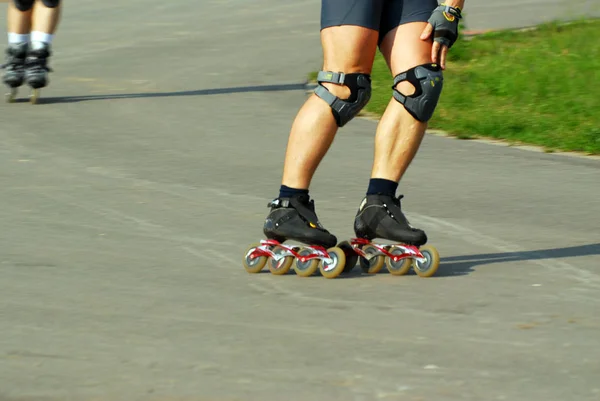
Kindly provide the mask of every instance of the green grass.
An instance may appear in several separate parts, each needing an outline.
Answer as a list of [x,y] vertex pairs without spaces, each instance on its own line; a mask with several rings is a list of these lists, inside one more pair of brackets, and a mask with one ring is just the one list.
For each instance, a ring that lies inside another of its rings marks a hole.
[[[444,90],[435,114],[429,125],[430,129],[439,129],[461,138],[488,137],[541,146],[548,150],[578,151],[593,154],[600,154],[600,40],[596,39],[600,30],[600,20],[594,20],[565,24],[549,24],[541,26],[536,30],[521,32],[498,32],[486,34],[468,40],[461,38],[450,51],[450,56],[445,75]],[[382,57],[378,53],[373,70],[373,96],[365,110],[380,116],[391,98],[391,76]]]

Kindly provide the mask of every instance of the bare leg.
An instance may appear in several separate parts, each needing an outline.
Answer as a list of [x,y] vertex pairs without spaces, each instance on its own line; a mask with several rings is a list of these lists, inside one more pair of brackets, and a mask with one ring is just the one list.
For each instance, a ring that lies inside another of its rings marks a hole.
[[[306,102],[299,112],[293,124],[288,142],[285,160],[282,184],[292,188],[307,189],[318,166],[330,147],[337,132],[338,128],[329,105],[313,94]],[[378,35],[377,31],[357,26],[328,27],[321,32],[324,60],[323,70],[337,72],[370,74],[376,51]],[[348,87],[325,83],[323,84],[335,95],[343,99],[348,98],[350,93]]]
[[[371,178],[366,198],[362,202],[355,220],[354,227],[356,236],[369,239],[383,238],[417,246],[423,245],[428,241],[424,231],[412,227],[401,210],[400,199],[395,197],[396,187],[418,150],[427,125],[418,121],[395,99],[391,99],[377,128],[375,144],[375,155]],[[380,47],[391,71],[394,76],[413,67],[430,62],[431,44],[419,39],[426,23],[415,22],[400,26],[386,35]],[[415,89],[409,82],[401,82],[397,89],[405,95],[411,95]]]
[[54,34],[60,21],[62,2],[57,2],[56,6],[50,7],[46,5],[40,0],[36,0],[33,10],[32,17],[31,47],[28,53],[25,69],[25,75],[27,83],[33,90],[31,98],[31,103],[36,103],[39,95],[39,89],[46,87],[48,84],[48,73],[52,71],[48,65],[48,61],[52,54],[51,50]]
[[29,34],[31,26],[31,20],[32,10],[25,11],[23,12],[17,9],[14,4],[12,0],[8,2],[7,21],[7,28],[8,32],[12,33],[21,34]]
[[46,6],[39,0],[37,0],[33,9],[32,24],[32,31],[42,32],[48,34],[54,34],[58,26],[61,16],[62,2],[56,7],[50,8]]
[[[403,105],[392,99],[388,105],[379,123],[376,134],[375,155],[371,178],[384,178],[391,181],[399,182],[409,166],[418,150],[427,127],[426,123],[419,122],[406,111]],[[381,51],[387,62],[393,76],[418,65],[430,62],[432,44],[418,39],[426,24],[422,22],[415,22],[400,26],[386,35],[381,47]],[[402,94],[409,95],[414,93],[414,88],[409,82],[401,82],[397,88]]]

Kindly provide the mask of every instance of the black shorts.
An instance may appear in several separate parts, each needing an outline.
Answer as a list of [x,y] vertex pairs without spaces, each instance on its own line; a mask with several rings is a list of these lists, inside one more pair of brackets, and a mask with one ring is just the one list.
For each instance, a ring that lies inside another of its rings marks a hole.
[[321,15],[321,29],[334,26],[349,25],[355,25],[379,31],[379,44],[384,39],[385,35],[400,25],[412,22],[427,22],[433,11],[438,5],[437,0],[322,0]]

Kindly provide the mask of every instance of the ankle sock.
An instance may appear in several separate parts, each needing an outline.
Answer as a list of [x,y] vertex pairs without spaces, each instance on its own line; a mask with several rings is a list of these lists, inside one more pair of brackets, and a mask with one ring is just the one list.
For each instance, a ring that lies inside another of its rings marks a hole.
[[8,43],[11,44],[17,44],[29,42],[29,39],[30,35],[28,34],[21,34],[10,32],[8,34]]
[[288,187],[284,185],[281,185],[279,194],[279,198],[289,198],[295,195],[305,194],[308,195],[309,191],[308,189],[299,189]]
[[41,42],[49,45],[50,44],[52,43],[53,37],[54,35],[47,33],[39,31],[32,31],[31,34],[31,42]]
[[394,196],[398,187],[398,183],[387,179],[372,178],[369,182],[368,190],[367,191],[367,195],[381,194],[385,195]]

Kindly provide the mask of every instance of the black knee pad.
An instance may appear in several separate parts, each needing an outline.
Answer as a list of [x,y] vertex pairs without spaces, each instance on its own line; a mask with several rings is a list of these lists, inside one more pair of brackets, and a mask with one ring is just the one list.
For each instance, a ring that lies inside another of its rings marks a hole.
[[60,2],[60,0],[42,0],[43,5],[49,8],[54,8],[59,6]]
[[31,10],[33,6],[35,0],[13,0],[13,2],[15,6],[19,11],[24,12]]
[[[315,94],[329,104],[338,126],[342,127],[354,118],[366,105],[369,101],[371,96],[371,80],[370,75],[359,73],[348,74],[324,71],[320,71],[317,77],[318,85],[315,90]],[[323,81],[349,87],[351,93],[349,99],[341,99],[331,93],[327,88],[322,85]]]
[[[417,120],[423,122],[427,122],[433,115],[442,92],[443,84],[443,73],[438,64],[422,64],[397,75],[394,79],[393,90],[393,95],[396,100],[403,105],[408,112]],[[415,91],[411,96],[406,96],[399,92],[396,87],[399,83],[404,81],[408,81],[415,87]]]

